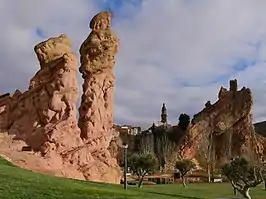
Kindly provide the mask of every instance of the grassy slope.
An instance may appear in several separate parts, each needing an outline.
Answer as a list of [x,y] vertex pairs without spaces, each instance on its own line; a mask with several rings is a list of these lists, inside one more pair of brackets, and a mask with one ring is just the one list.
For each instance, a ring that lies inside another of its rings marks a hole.
[[[51,176],[39,174],[21,169],[0,158],[0,199],[64,199],[77,199],[100,198],[104,198],[108,199],[115,198],[125,198],[125,194],[121,185],[114,185],[81,181],[59,178]],[[213,198],[232,195],[232,190],[229,184],[189,184],[189,188],[184,188],[180,185],[157,185],[145,186],[140,189],[133,187],[129,187],[127,194],[127,198],[132,199],[138,199],[142,198],[146,199],[150,198],[157,199],[169,199],[173,198],[178,199],[198,199]],[[266,191],[262,191],[262,187],[254,189],[251,193],[254,197],[254,199],[266,199]]]

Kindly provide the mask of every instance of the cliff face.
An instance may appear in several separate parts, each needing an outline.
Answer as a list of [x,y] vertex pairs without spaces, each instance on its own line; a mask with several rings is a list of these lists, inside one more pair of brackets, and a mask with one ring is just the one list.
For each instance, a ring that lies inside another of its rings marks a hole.
[[[92,29],[91,33],[82,45],[80,49],[81,57],[81,65],[80,70],[84,79],[82,101],[79,110],[80,118],[77,122],[76,113],[76,103],[78,96],[78,86],[77,81],[78,61],[71,49],[70,39],[65,35],[49,39],[35,46],[34,50],[40,63],[40,69],[30,81],[29,89],[23,93],[17,91],[11,96],[7,94],[0,96],[0,132],[6,132],[10,135],[14,135],[13,140],[18,140],[23,141],[25,147],[13,147],[15,144],[9,144],[10,149],[15,150],[12,153],[0,146],[0,152],[9,155],[11,159],[16,159],[13,154],[24,156],[22,150],[33,151],[28,159],[24,159],[23,167],[48,173],[52,173],[59,176],[95,181],[118,183],[120,182],[120,169],[115,158],[112,158],[107,148],[116,132],[113,128],[114,78],[113,68],[115,63],[114,56],[117,51],[118,39],[110,29],[111,15],[109,12],[103,12],[96,15],[92,20],[90,25]],[[34,162],[39,162],[37,167]]]
[[250,89],[244,87],[240,90],[237,89],[237,80],[230,80],[230,89],[228,90],[222,87],[218,95],[218,101],[214,104],[206,103],[205,108],[199,113],[195,115],[192,121],[192,125],[187,136],[186,135],[181,143],[182,147],[180,153],[186,157],[194,157],[197,149],[206,139],[210,139],[212,143],[212,151],[214,151],[214,156],[218,164],[221,164],[231,158],[240,155],[245,155],[251,157],[260,158],[265,152],[261,143],[258,142],[258,136],[255,132],[252,122],[251,108],[253,103],[252,96]]
[[1,131],[8,131],[9,134],[15,135],[14,139],[23,140],[32,149],[40,152],[44,155],[49,152],[54,151],[60,153],[67,149],[79,146],[82,142],[79,136],[79,130],[76,121],[76,109],[75,105],[78,95],[78,86],[76,78],[77,68],[77,60],[70,47],[70,40],[66,35],[62,35],[56,38],[52,38],[35,46],[34,50],[40,62],[41,68],[30,81],[29,89],[23,93],[17,90],[12,96],[6,96],[4,101],[3,97],[0,105],[2,110],[1,116]]
[[254,124],[255,129],[256,133],[257,133],[265,137],[266,137],[266,121],[262,121],[264,122],[259,122]]

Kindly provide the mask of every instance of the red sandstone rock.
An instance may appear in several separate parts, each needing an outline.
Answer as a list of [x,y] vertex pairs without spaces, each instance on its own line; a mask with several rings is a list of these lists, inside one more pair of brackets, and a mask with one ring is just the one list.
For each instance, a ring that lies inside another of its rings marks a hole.
[[212,105],[205,108],[199,113],[195,115],[192,121],[192,125],[188,133],[181,142],[180,152],[182,156],[191,158],[195,157],[196,151],[206,137],[212,135],[212,139],[214,154],[216,160],[219,165],[231,158],[236,156],[243,155],[256,159],[266,155],[265,150],[266,147],[262,145],[263,139],[256,134],[253,127],[251,109],[253,103],[252,96],[250,89],[244,87],[240,90],[237,90],[237,80],[230,80],[230,87],[229,91],[222,87],[219,93],[219,100]]
[[[113,125],[114,99],[114,90],[115,76],[113,70],[115,62],[115,58],[114,57],[118,50],[119,39],[110,28],[110,24],[112,16],[110,12],[102,12],[93,18],[90,24],[92,31],[80,47],[81,63],[80,71],[84,79],[82,100],[79,110],[79,126],[81,130],[81,135],[86,143],[91,143],[92,147],[101,152],[101,154],[96,153],[93,157],[104,156],[111,157],[108,148],[111,141],[114,136],[115,132]],[[105,172],[115,174],[118,181],[120,178],[120,173],[115,158],[109,162],[106,162]]]
[[[16,90],[12,96],[6,96],[6,100],[0,104],[0,108],[5,110],[0,114],[1,122],[1,132],[6,131],[10,135],[14,135],[14,140],[21,140],[25,142],[24,147],[41,153],[45,158],[39,161],[43,162],[40,170],[62,170],[62,176],[66,169],[69,169],[66,162],[62,158],[60,154],[66,151],[72,150],[83,145],[83,141],[80,137],[80,131],[77,125],[76,114],[76,108],[75,104],[78,96],[78,87],[76,75],[78,68],[77,58],[73,53],[70,46],[70,40],[65,34],[55,38],[51,38],[35,46],[34,49],[40,62],[41,68],[31,80],[29,88],[26,92],[22,93]],[[37,167],[32,162],[24,166],[29,169],[34,169]],[[11,156],[16,153],[10,153]],[[75,178],[76,176],[69,176]]]
[[[111,157],[108,147],[116,132],[113,127],[114,83],[114,74],[113,69],[115,61],[114,56],[117,51],[118,45],[118,39],[110,28],[111,14],[108,12],[101,12],[92,19],[91,24],[92,32],[84,42],[80,48],[81,58],[81,65],[80,69],[84,78],[82,102],[79,110],[80,116],[79,122],[77,122],[76,115],[76,103],[78,95],[77,73],[78,67],[77,59],[71,50],[70,39],[65,35],[49,39],[36,45],[34,49],[37,55],[41,68],[30,81],[29,89],[23,93],[17,90],[12,96],[8,94],[0,96],[0,132],[8,132],[9,135],[15,135],[12,144],[8,138],[3,137],[0,152],[9,157],[17,164],[25,168],[33,170],[65,177],[87,180],[115,183],[120,183],[120,169],[115,158]],[[30,148],[36,152],[29,152]]]
[[35,46],[34,49],[40,62],[41,68],[30,81],[29,90],[23,93],[17,90],[6,102],[4,106],[6,112],[4,118],[9,118],[1,126],[2,131],[5,130],[10,134],[14,134],[16,139],[25,141],[33,150],[40,151],[45,155],[50,150],[54,150],[59,153],[67,149],[79,146],[83,142],[79,137],[79,130],[76,124],[76,109],[75,105],[78,95],[78,86],[76,76],[78,66],[76,57],[71,50],[69,38],[64,34],[59,37],[50,39]]

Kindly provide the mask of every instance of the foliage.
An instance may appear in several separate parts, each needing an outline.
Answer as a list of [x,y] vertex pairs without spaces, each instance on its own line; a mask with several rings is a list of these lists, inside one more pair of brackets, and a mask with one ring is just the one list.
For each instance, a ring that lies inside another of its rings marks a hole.
[[182,159],[184,160],[177,161],[175,167],[176,165],[176,169],[179,170],[181,176],[182,182],[184,187],[186,187],[185,179],[185,175],[190,171],[196,167],[195,163],[191,160],[187,159]]
[[140,154],[134,153],[129,157],[128,164],[130,168],[133,172],[135,174],[138,176],[139,183],[139,187],[141,187],[145,175],[152,172],[153,171],[158,167],[158,163],[156,158],[151,154]]
[[222,169],[223,174],[226,176],[231,183],[234,189],[235,189],[245,198],[251,198],[249,195],[249,189],[258,185],[263,182],[262,169],[263,168],[259,165],[254,164],[250,162],[246,159],[242,157],[238,157],[223,166]]
[[180,113],[179,119],[179,123],[178,124],[182,130],[186,130],[188,126],[190,123],[190,116],[184,113],[182,113],[181,115]]

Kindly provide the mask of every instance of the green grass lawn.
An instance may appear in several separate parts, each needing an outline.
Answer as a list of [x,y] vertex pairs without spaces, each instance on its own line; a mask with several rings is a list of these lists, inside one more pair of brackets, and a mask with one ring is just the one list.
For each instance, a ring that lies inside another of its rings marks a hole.
[[[147,185],[142,188],[133,187],[129,187],[126,196],[122,186],[123,185],[113,185],[109,184],[88,182],[75,180],[65,179],[36,173],[19,168],[0,158],[0,199],[76,199],[102,198],[111,199],[121,199],[125,198],[132,199],[141,199],[139,198],[148,199],[150,198],[155,199],[169,199],[173,198],[178,199],[213,199],[217,197],[227,196],[228,197],[232,196],[233,191],[229,184],[188,184],[187,189],[178,184],[168,185]],[[266,199],[266,191],[262,190],[262,186],[251,190],[251,195],[256,199]]]

